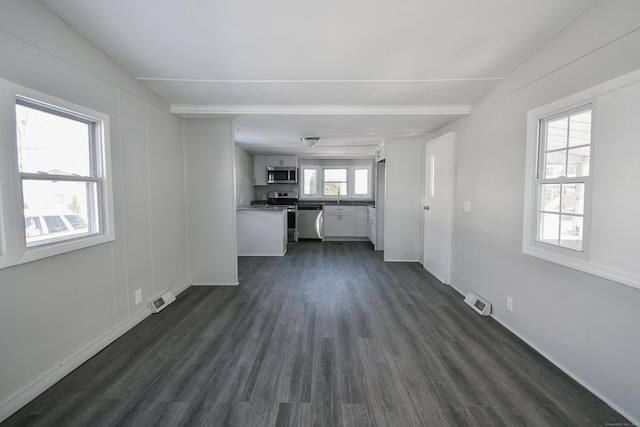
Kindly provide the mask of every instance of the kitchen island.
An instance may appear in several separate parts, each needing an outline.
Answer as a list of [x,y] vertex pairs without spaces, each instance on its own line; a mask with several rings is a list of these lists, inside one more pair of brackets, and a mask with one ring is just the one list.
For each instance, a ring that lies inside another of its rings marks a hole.
[[282,256],[286,253],[287,245],[287,214],[286,207],[278,206],[264,206],[259,205],[255,206],[238,207],[236,223],[237,231],[237,256]]

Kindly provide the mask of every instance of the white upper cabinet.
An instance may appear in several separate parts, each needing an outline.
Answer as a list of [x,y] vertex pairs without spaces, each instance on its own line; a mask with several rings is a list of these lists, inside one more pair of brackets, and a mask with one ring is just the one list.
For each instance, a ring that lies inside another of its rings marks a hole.
[[257,154],[253,156],[254,164],[254,185],[267,185],[267,156],[262,154]]
[[285,167],[298,167],[298,157],[294,155],[266,155],[266,166]]

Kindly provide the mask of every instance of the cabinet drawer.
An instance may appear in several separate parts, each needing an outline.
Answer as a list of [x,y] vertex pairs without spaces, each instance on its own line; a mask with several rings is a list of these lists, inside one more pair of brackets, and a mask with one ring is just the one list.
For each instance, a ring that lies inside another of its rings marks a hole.
[[323,208],[324,212],[329,214],[334,213],[345,214],[349,213],[351,214],[355,214],[355,206],[334,206],[336,205],[326,206],[326,204]]

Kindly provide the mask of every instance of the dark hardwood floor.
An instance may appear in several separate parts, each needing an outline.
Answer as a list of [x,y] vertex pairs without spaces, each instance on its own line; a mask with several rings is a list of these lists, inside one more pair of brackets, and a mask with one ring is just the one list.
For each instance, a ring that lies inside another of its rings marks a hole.
[[7,426],[380,426],[577,426],[630,425],[627,420],[535,352],[492,319],[479,316],[463,303],[463,296],[438,282],[416,263],[383,263],[381,252],[374,252],[368,243],[325,243],[310,241],[290,244],[286,257],[244,257],[239,260],[240,287],[191,287],[159,314],[151,316],[3,423]]

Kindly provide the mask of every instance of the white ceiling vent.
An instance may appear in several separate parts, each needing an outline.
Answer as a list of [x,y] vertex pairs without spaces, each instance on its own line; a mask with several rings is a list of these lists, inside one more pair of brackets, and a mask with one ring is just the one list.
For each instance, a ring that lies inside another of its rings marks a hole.
[[464,300],[465,303],[472,307],[475,311],[484,316],[489,316],[491,313],[491,303],[472,292],[467,294]]
[[163,309],[167,306],[172,302],[175,301],[175,296],[170,291],[153,301],[149,303],[149,306],[154,313],[157,313]]

